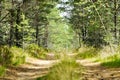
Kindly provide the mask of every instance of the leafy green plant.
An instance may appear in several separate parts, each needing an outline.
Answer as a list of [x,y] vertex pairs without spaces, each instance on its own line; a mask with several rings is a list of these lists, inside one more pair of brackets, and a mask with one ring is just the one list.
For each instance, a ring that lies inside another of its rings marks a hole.
[[25,55],[24,51],[20,48],[14,47],[9,48],[8,46],[1,46],[0,49],[0,63],[3,63],[1,64],[5,66],[12,65],[16,65],[23,64],[25,61]]
[[98,49],[91,47],[83,47],[79,49],[77,53],[79,53],[75,56],[78,58],[82,59],[87,58],[91,58],[97,56],[99,54],[96,54],[100,51]]
[[5,71],[5,67],[1,66],[0,67],[0,76],[4,75]]
[[25,63],[26,54],[28,54],[24,52],[23,49],[15,47],[11,47],[11,49],[10,49],[13,55],[12,62],[13,65],[19,65]]
[[45,76],[39,78],[36,80],[82,80],[82,78],[81,73],[83,69],[82,66],[77,63],[76,62],[74,59],[68,58],[63,58],[65,59],[60,59],[62,60],[51,68],[49,73]]
[[33,44],[31,44],[27,47],[26,48],[27,54],[28,52],[31,56],[39,58],[45,58],[46,54],[46,50],[44,48],[37,46],[39,45]]
[[1,46],[0,49],[0,63],[2,63],[2,65],[8,65],[12,63],[13,54],[12,53],[10,50],[11,49],[7,46]]

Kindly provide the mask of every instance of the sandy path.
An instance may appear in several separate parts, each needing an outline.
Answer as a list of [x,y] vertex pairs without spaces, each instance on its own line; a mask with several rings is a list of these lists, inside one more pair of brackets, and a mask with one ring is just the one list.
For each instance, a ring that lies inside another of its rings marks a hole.
[[0,78],[0,80],[35,80],[35,79],[48,73],[50,67],[52,67],[55,62],[56,64],[56,60],[40,60],[33,58],[27,58],[26,60],[27,64],[24,64],[17,67],[9,67],[9,69],[7,69],[6,74],[4,77]]
[[87,60],[77,60],[77,62],[81,64],[85,67],[85,70],[87,71],[83,72],[83,75],[86,77],[82,80],[120,80],[120,68],[106,68],[100,65],[100,63],[96,62],[92,62],[92,61],[88,59],[89,60],[85,59]]
[[[50,67],[51,67],[57,62],[59,61],[57,60],[40,60],[33,58],[27,58],[26,60],[27,64],[24,64],[17,67],[9,67],[9,69],[7,69],[6,75],[4,77],[0,78],[0,80],[34,80],[39,77],[46,75],[48,72]],[[82,80],[120,80],[120,68],[106,68],[100,65],[100,63],[96,62],[92,62],[91,60],[87,59],[83,60],[75,60],[79,63],[82,64],[85,68],[85,72],[83,72],[84,79]]]

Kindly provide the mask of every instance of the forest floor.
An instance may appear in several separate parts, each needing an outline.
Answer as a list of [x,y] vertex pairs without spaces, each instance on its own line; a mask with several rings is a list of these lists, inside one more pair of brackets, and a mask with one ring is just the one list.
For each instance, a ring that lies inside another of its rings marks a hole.
[[[27,58],[26,61],[28,63],[15,67],[9,67],[6,72],[6,75],[0,78],[0,80],[34,80],[39,77],[45,75],[49,72],[49,68],[53,66],[54,64],[58,62],[58,60],[41,60],[33,58]],[[85,72],[83,72],[84,78],[83,80],[120,80],[120,68],[108,68],[101,66],[99,62],[92,62],[92,61],[88,59],[83,59],[85,60],[75,60],[79,63],[85,67]]]

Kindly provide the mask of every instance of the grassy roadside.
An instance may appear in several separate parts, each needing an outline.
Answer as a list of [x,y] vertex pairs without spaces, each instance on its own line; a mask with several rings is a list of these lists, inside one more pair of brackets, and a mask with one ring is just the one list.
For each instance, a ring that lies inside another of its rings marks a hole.
[[5,72],[5,67],[1,66],[0,67],[0,76],[3,76]]
[[119,47],[113,48],[112,48],[108,46],[107,46],[102,49],[97,49],[90,47],[84,47],[79,49],[77,53],[78,53],[76,57],[78,59],[91,59],[91,60],[96,62],[100,62],[102,66],[108,67],[112,67],[117,68],[115,67],[120,67],[120,52]]
[[82,47],[77,50],[79,51],[76,51],[77,54],[75,58],[78,59],[85,59],[92,58],[98,56],[99,51],[100,50],[92,47]]
[[44,58],[46,54],[45,48],[44,50],[43,48],[36,46],[38,45],[34,45],[32,44],[28,46],[23,50],[23,49],[19,47],[19,48],[14,46],[12,47],[4,46],[0,46],[0,76],[4,75],[6,68],[10,66],[17,66],[25,63],[26,59],[26,57],[31,57],[40,58]]

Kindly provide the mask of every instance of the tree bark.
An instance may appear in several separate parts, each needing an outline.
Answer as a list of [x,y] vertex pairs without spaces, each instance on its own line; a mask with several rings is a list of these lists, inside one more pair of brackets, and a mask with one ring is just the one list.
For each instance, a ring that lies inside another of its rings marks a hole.
[[16,42],[16,46],[20,47],[22,44],[21,39],[22,41],[22,37],[19,31],[19,30],[18,26],[22,27],[20,25],[21,20],[20,19],[21,12],[20,5],[18,5],[16,17],[16,24],[17,24],[15,28],[15,34]]
[[[38,11],[37,10],[35,14],[35,18],[34,22],[36,29],[35,27],[36,33],[36,37],[35,35],[36,39],[36,43],[39,47],[39,32],[38,19]],[[36,7],[38,5],[38,1],[36,0]]]
[[14,10],[10,10],[10,19],[11,17],[10,24],[10,30],[9,43],[10,48],[14,43],[14,18],[13,20],[14,16]]
[[14,43],[14,22],[15,12],[13,8],[14,3],[13,0],[12,1],[11,5],[12,3],[12,8],[13,9],[9,10],[10,16],[10,29],[9,42],[8,41],[10,48]]
[[48,46],[48,27],[46,23],[45,34],[45,44],[44,45],[46,49]]
[[114,36],[116,40],[117,38],[117,0],[114,0]]
[[1,14],[2,10],[2,1],[0,1],[0,19],[2,14],[2,12]]

